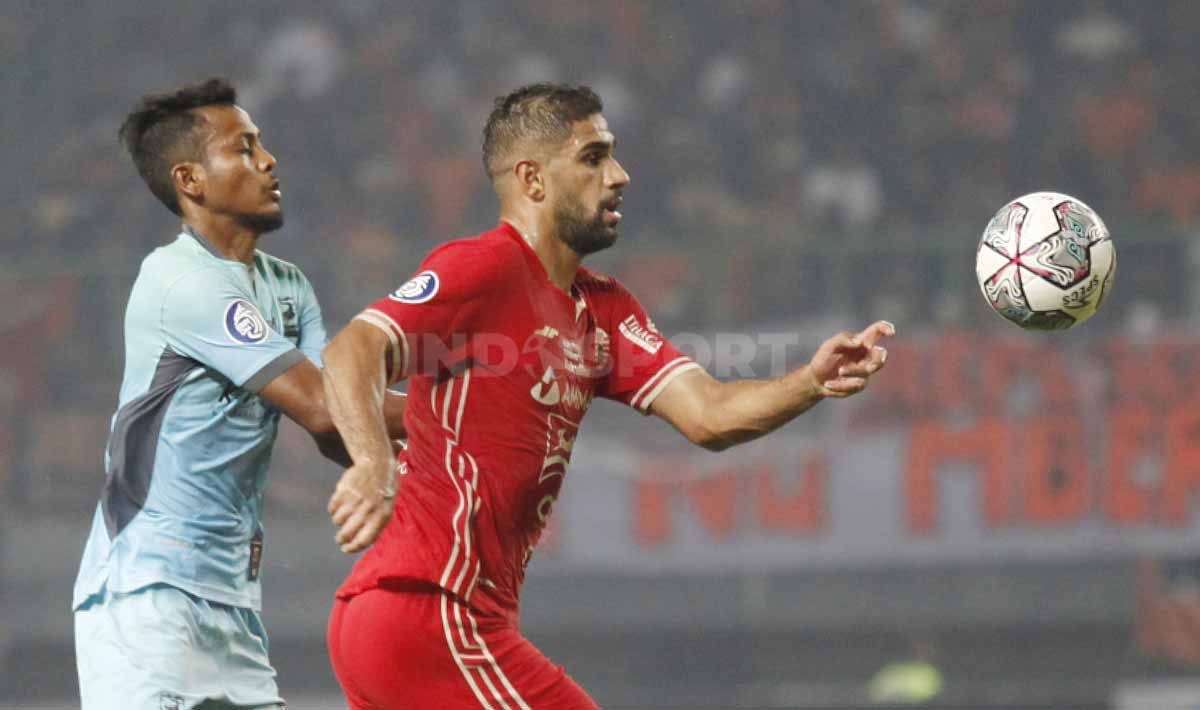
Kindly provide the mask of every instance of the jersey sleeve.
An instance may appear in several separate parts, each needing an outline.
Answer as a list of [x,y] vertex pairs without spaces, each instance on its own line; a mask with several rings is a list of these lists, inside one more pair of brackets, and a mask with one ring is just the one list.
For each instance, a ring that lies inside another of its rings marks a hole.
[[394,291],[370,305],[355,318],[375,325],[388,334],[392,344],[387,373],[389,385],[415,374],[432,374],[452,369],[469,355],[472,339],[484,326],[487,309],[501,308],[506,294],[503,260],[487,247],[466,242],[456,242],[444,246],[430,254],[411,278]]
[[700,369],[699,365],[680,351],[661,335],[636,298],[618,284],[614,284],[608,309],[609,371],[598,392],[600,396],[622,402],[646,414],[655,398],[677,377],[687,371]]
[[162,304],[160,326],[163,338],[171,349],[218,372],[243,389],[256,392],[305,357],[288,339],[269,326],[262,314],[243,290],[217,270],[201,269],[180,277],[167,288]]
[[325,328],[321,309],[313,288],[307,278],[302,278],[302,282],[299,300],[300,304],[298,317],[300,330],[299,350],[310,360],[319,367],[322,365],[321,353],[327,342],[327,332]]

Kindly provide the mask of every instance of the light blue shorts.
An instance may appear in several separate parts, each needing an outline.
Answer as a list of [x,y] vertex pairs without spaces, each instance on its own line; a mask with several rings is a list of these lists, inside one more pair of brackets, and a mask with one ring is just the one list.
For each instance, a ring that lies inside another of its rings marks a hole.
[[258,614],[252,610],[229,606],[199,598],[172,586],[158,584],[128,593],[103,592],[75,611],[75,641],[82,710],[166,710],[283,709],[283,704],[267,654],[268,639]]

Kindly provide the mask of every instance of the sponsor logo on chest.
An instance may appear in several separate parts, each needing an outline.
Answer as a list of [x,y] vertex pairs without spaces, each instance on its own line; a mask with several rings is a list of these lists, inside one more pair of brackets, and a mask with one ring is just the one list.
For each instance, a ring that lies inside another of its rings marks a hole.
[[586,411],[593,399],[593,393],[590,388],[581,387],[569,378],[560,378],[558,374],[553,367],[547,367],[539,381],[531,387],[530,394],[533,399],[541,404],[551,407],[560,406],[581,412]]
[[552,367],[547,367],[545,372],[540,381],[534,384],[530,391],[530,393],[534,400],[547,406],[555,406],[560,402],[561,396],[560,387]]

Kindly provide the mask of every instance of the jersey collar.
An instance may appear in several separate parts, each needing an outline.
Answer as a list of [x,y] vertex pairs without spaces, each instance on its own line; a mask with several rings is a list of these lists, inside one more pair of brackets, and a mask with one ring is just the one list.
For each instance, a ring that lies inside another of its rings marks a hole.
[[247,266],[238,260],[228,258],[221,254],[209,240],[193,228],[190,224],[184,223],[182,229],[182,233],[189,236],[213,256],[222,261],[234,263],[244,266]]
[[[543,281],[549,282],[549,276],[537,255],[521,233],[509,222],[501,220],[498,229],[506,234],[519,245],[531,266]],[[579,275],[577,272],[575,280],[571,286],[571,292],[569,296],[575,305],[575,320],[577,321],[587,308],[587,303],[583,296],[582,290],[578,284]],[[562,293],[560,289],[554,286],[555,291]]]

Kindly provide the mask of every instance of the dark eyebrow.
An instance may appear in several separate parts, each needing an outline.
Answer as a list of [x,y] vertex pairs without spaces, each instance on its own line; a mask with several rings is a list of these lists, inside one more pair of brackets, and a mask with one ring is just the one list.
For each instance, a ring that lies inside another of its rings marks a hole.
[[614,139],[611,141],[597,140],[589,142],[582,147],[579,152],[580,154],[599,149],[602,150],[610,151],[615,148],[616,140]]

